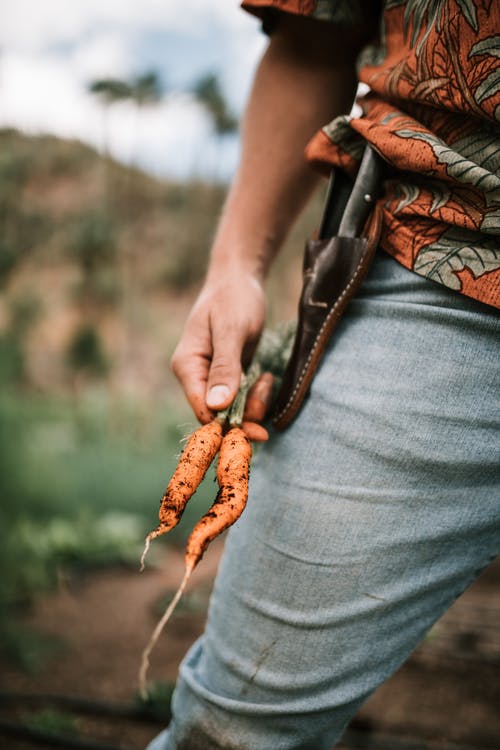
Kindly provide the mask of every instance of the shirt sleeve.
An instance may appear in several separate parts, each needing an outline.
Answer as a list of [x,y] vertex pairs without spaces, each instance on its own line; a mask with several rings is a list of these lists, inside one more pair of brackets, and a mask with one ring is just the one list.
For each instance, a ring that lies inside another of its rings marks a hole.
[[264,31],[271,32],[273,27],[273,20],[280,11],[296,15],[308,17],[348,27],[353,27],[366,24],[368,4],[366,0],[243,0],[240,7],[259,17],[262,21]]

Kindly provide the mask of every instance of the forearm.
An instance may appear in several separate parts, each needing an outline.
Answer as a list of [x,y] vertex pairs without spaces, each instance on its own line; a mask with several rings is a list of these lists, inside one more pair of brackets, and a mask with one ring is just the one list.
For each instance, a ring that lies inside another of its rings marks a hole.
[[284,16],[273,36],[257,70],[242,125],[242,153],[239,168],[228,196],[213,246],[208,278],[232,267],[237,271],[246,271],[261,281],[288,231],[320,179],[307,163],[304,156],[304,147],[317,129],[338,114],[349,111],[356,88],[354,61],[360,40],[325,23]]
[[319,179],[309,167],[304,156],[304,147],[318,128],[338,114],[349,110],[356,87],[354,60],[362,40],[360,34],[337,30],[328,24],[283,14],[258,68],[244,118],[242,153],[239,169],[229,193],[214,242],[206,281],[186,322],[183,335],[172,358],[172,366],[198,419],[206,423],[215,411],[226,408],[234,399],[240,383],[242,364],[248,361],[258,341],[264,322],[265,303],[262,282],[273,257]]

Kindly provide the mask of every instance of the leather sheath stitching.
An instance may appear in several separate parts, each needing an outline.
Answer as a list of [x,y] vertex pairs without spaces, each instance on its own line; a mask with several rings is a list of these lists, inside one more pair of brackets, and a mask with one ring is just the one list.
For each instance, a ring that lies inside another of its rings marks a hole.
[[358,273],[363,263],[365,256],[364,252],[349,282],[340,295],[325,319],[316,337],[313,345],[299,377],[295,387],[290,396],[285,406],[275,418],[276,421],[282,418],[291,406],[308,370],[312,359],[315,353],[320,339],[325,328],[341,302],[357,279]]

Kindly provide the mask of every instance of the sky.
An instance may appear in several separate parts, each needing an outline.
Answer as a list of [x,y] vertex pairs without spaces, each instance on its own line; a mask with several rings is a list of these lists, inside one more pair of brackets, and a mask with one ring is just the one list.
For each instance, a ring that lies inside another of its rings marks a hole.
[[[240,115],[247,96],[253,70],[266,42],[256,19],[241,10],[237,0],[65,0],[0,0],[0,126],[16,127],[30,133],[52,133],[62,137],[80,139],[102,150],[105,138],[114,157],[127,163],[132,161],[157,176],[178,178],[206,176],[228,179],[236,167],[238,138],[231,138],[221,147],[216,145],[209,118],[188,92],[197,78],[214,71],[219,77],[232,111]],[[129,78],[153,69],[159,73],[164,89],[162,102],[144,110],[137,121],[133,106],[125,102],[114,105],[105,116],[98,100],[87,91],[91,80],[107,77]]]

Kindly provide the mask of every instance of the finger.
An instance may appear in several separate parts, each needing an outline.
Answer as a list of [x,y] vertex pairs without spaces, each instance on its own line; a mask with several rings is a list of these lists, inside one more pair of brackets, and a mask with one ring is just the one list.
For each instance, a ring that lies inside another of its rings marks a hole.
[[241,357],[243,346],[243,335],[235,328],[229,327],[217,317],[212,326],[212,340],[214,349],[207,380],[206,401],[208,408],[218,410],[228,407],[232,402],[239,388],[242,370],[241,365]]
[[207,407],[205,398],[209,364],[207,358],[201,355],[184,355],[181,348],[175,352],[171,362],[171,368],[183,388],[186,397],[197,419],[203,424],[212,420],[215,416],[213,411]]
[[267,430],[261,425],[251,421],[244,421],[242,424],[242,428],[245,433],[250,440],[254,442],[266,442],[269,438],[269,434]]
[[274,378],[270,372],[263,373],[252,387],[249,392],[245,406],[244,418],[255,422],[259,422],[263,420],[269,408],[271,401]]
[[193,390],[185,391],[187,399],[196,417],[200,423],[205,424],[211,421],[215,418],[215,412],[209,409],[206,404],[205,395],[205,385],[202,391],[200,392]]

